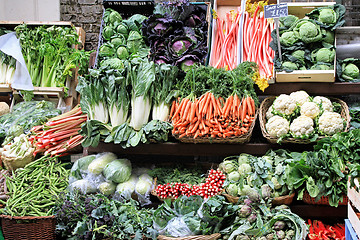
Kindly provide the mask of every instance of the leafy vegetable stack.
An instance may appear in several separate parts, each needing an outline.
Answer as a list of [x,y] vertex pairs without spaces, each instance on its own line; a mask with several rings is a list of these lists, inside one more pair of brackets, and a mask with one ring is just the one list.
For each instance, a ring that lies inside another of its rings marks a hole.
[[45,26],[45,25],[33,28],[32,28],[24,24],[18,26],[15,28],[17,36],[20,41],[24,58],[32,80],[33,85],[39,87],[65,87],[65,82],[68,76],[72,76],[72,69],[80,65],[79,73],[80,75],[86,72],[89,60],[90,52],[87,52],[73,48],[73,45],[79,44],[78,40],[78,36],[74,28],[70,27],[50,26]]
[[206,11],[200,7],[193,4],[190,4],[188,0],[175,0],[177,1],[164,2],[158,3],[155,8],[154,14],[144,21],[142,30],[145,37],[151,48],[150,59],[158,63],[166,63],[178,66],[180,68],[184,71],[188,71],[188,67],[196,63],[203,63],[207,54],[207,47],[208,25],[206,18]]
[[275,29],[272,33],[273,40],[270,44],[271,48],[276,51],[275,60],[275,67],[278,72],[284,70],[290,72],[294,70],[333,70],[334,68],[335,49],[334,42],[334,29],[343,25],[345,21],[343,19],[345,12],[345,6],[338,4],[317,8],[306,14],[307,18],[300,19],[296,16],[292,15],[288,15],[287,17],[280,18],[280,40],[281,46],[282,62],[280,61],[277,43],[277,39]]
[[[1,51],[0,52],[0,84],[11,84],[13,81],[13,77],[15,72],[16,64],[16,60],[12,57],[8,55]],[[4,28],[0,28],[0,36],[12,32]]]

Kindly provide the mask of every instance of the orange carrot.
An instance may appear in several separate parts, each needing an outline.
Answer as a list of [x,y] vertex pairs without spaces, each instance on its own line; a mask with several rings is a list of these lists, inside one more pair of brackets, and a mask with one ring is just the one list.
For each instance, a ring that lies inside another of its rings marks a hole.
[[253,115],[253,111],[250,98],[249,96],[246,98],[247,108],[250,115]]
[[195,102],[191,102],[191,109],[189,114],[188,121],[190,122],[194,119],[195,115],[195,110],[196,106]]
[[176,105],[176,101],[174,100],[173,100],[170,112],[169,117],[171,119],[173,114],[175,110]]
[[247,100],[243,99],[242,104],[243,107],[242,110],[240,118],[242,122],[244,121],[247,110],[246,105],[247,105],[245,101]]
[[182,118],[186,120],[187,120],[187,117],[189,113],[191,106],[191,102],[189,99],[186,104],[184,112],[183,111]]
[[179,114],[180,114],[181,111],[185,102],[185,101],[183,98],[182,100],[179,105],[179,106],[176,110],[174,114],[174,117]]

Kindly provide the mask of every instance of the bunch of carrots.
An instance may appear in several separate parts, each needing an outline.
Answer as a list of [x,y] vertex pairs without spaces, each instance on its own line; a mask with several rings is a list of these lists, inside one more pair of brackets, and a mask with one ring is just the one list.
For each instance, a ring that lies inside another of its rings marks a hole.
[[272,77],[273,73],[273,65],[274,52],[269,45],[272,39],[271,37],[271,33],[274,28],[274,24],[265,19],[262,11],[258,17],[258,12],[261,6],[258,6],[252,16],[247,12],[244,13],[243,36],[243,61],[248,61],[257,63],[259,70],[260,77],[267,80]]
[[191,137],[195,138],[200,137],[223,138],[227,138],[236,136],[240,136],[247,133],[251,125],[255,118],[255,103],[251,96],[245,96],[241,98],[236,94],[229,96],[225,101],[221,97],[217,98],[212,92],[207,92],[198,99],[196,98],[192,99],[186,98],[177,101],[173,101],[170,112],[170,118],[174,127],[172,133],[179,136],[179,138],[185,137]]
[[79,135],[79,130],[81,129],[81,125],[87,120],[87,115],[83,114],[79,105],[78,104],[75,108],[68,112],[58,116],[51,119],[46,123],[42,125],[36,126],[31,129],[32,134],[29,139],[35,147],[34,156],[42,152],[44,155],[59,156],[65,155],[68,150],[73,148],[81,144],[83,140],[83,136]]
[[309,218],[308,222],[309,226],[309,230],[308,239],[313,240],[328,240],[332,239],[337,240],[345,240],[345,228],[344,224],[337,224],[333,226],[323,224],[322,222],[318,220],[313,220],[312,222]]
[[238,40],[239,22],[241,14],[240,14],[239,9],[237,12],[233,11],[226,13],[225,19],[221,19],[218,15],[217,18],[217,29],[215,37],[214,50],[212,51],[212,55],[210,65],[216,68],[224,68],[228,70],[232,70],[232,69],[236,68],[237,64],[238,48]]

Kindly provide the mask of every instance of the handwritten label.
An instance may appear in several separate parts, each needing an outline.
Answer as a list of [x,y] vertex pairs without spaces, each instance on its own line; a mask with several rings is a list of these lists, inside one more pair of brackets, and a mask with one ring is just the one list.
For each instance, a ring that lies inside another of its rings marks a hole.
[[269,5],[265,5],[264,11],[265,13],[265,18],[275,18],[284,17],[288,16],[288,8],[287,3],[283,3],[281,4]]

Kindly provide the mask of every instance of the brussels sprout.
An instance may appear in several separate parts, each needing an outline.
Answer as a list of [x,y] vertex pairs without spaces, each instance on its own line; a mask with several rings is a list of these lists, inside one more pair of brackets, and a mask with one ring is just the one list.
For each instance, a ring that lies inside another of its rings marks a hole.
[[235,171],[231,172],[228,174],[228,178],[231,182],[232,181],[236,182],[240,180],[240,176],[241,177],[239,172]]
[[128,26],[127,28],[126,24],[120,24],[116,29],[117,32],[125,36],[128,36],[129,32],[128,31]]
[[118,47],[117,51],[117,55],[119,59],[124,60],[126,60],[129,56],[129,54],[126,48],[126,47],[121,46],[119,47]]
[[283,230],[285,228],[286,224],[284,221],[276,221],[273,226],[273,229],[276,230]]
[[109,26],[105,26],[107,27],[104,27],[102,35],[105,40],[110,40],[112,36],[113,36],[115,32],[113,28]]
[[120,46],[121,45],[126,44],[126,40],[124,36],[123,35],[119,35],[115,37],[113,37],[110,41],[110,43],[113,44],[114,47],[116,48]]

